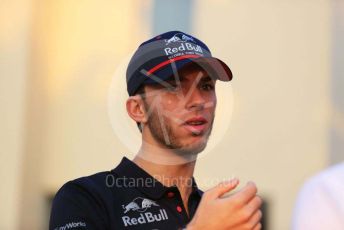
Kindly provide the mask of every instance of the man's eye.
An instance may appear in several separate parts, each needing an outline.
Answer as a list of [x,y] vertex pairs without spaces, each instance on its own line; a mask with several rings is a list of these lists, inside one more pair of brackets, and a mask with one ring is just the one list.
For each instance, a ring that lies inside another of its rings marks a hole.
[[209,91],[214,89],[214,86],[211,84],[202,84],[201,87],[201,89]]

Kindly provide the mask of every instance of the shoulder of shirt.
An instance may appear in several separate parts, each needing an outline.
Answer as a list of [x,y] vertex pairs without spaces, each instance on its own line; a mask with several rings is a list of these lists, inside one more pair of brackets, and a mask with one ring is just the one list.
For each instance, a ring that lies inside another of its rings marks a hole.
[[310,178],[306,180],[306,181],[303,187],[304,191],[306,189],[312,190],[316,188],[319,188],[330,187],[335,183],[336,183],[340,182],[344,180],[344,163],[340,163],[332,166],[326,169],[319,172]]
[[112,180],[117,176],[110,171],[103,171],[90,175],[74,179],[67,182],[58,190],[55,196],[64,195],[78,195],[82,194],[85,195],[87,194],[98,197],[102,197],[104,199],[113,197],[113,189],[117,189],[113,186],[109,186],[109,180]]

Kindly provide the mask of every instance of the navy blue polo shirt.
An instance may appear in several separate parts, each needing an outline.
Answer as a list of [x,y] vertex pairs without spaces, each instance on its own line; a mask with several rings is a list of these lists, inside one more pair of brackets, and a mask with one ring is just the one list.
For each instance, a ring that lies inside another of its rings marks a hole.
[[200,201],[203,192],[198,188],[194,178],[192,176],[192,192],[189,197],[188,202],[188,207],[189,215],[187,215],[180,193],[177,186],[166,187],[133,162],[124,156],[118,166],[110,171],[101,172],[88,176],[69,181],[60,188],[53,201],[50,219],[49,230],[83,229],[95,230],[144,229],[151,229],[175,230],[180,229],[185,226],[192,218]]

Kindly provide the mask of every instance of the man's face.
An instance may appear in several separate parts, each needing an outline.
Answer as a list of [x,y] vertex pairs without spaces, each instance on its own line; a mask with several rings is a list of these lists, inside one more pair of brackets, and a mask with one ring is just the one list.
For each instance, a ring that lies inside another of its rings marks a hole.
[[159,84],[145,86],[145,91],[146,97],[144,101],[146,112],[148,116],[147,127],[151,137],[162,147],[173,149],[177,154],[199,153],[205,148],[212,129],[215,113],[216,103],[215,84],[215,80],[211,79],[206,71],[195,66],[179,71],[179,74],[167,82],[171,87]]

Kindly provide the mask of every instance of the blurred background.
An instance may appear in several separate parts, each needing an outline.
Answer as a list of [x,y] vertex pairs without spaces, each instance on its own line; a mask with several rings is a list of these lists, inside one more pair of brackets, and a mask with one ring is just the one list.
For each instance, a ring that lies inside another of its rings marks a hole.
[[220,143],[198,161],[195,174],[199,187],[206,191],[211,185],[208,180],[224,179],[236,175],[244,183],[252,179],[259,186],[259,193],[266,201],[265,230],[286,230],[290,228],[291,215],[297,193],[306,178],[330,165],[344,160],[344,0],[173,0],[57,0],[0,0],[0,160],[1,164],[0,209],[0,229],[47,229],[51,200],[55,193],[66,181],[79,177],[114,168],[124,155],[132,154],[114,133],[108,117],[108,93],[111,82],[118,65],[134,51],[140,43],[157,34],[170,30],[181,30],[203,40],[211,49],[214,55],[228,63],[234,74],[232,84],[235,104],[230,127]]

